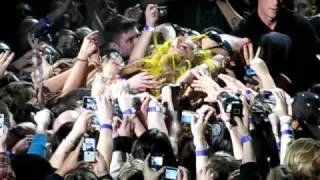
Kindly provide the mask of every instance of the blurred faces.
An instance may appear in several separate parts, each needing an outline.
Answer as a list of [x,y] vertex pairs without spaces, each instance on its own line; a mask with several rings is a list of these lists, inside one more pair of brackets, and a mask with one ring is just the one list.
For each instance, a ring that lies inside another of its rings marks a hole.
[[261,19],[262,18],[263,20],[274,21],[276,18],[279,10],[282,5],[283,0],[258,0],[258,13]]
[[294,11],[298,13],[299,15],[304,16],[311,16],[313,13],[313,4],[309,3],[308,0],[294,0]]
[[133,49],[138,40],[139,32],[137,28],[135,27],[131,29],[130,30],[119,35],[115,43],[117,44],[118,48],[119,52],[120,50],[121,55],[125,57],[129,57],[130,56]]

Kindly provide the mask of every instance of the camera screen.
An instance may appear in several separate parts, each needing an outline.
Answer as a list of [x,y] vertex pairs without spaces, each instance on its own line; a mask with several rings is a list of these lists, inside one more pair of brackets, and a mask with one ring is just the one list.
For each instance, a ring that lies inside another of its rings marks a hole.
[[177,168],[166,168],[165,175],[165,179],[172,180],[176,180],[178,171]]
[[161,156],[152,156],[151,159],[151,165],[154,166],[162,166],[163,164],[163,157]]
[[90,110],[97,110],[96,99],[92,97],[84,97],[83,100],[83,108]]

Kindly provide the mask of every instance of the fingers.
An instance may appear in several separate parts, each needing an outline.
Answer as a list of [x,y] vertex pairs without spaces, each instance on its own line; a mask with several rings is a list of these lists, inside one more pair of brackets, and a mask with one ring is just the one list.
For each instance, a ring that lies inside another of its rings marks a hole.
[[261,47],[260,48],[259,46],[257,50],[254,58],[259,58],[260,57]]
[[95,30],[97,31],[90,32],[86,37],[85,35],[85,39],[91,40],[97,37],[98,36],[98,32],[100,31]]
[[246,65],[249,65],[250,64],[250,60],[248,52],[248,45],[244,45],[243,48],[243,55]]
[[150,169],[149,165],[150,153],[146,156],[144,163],[144,167],[147,169]]
[[204,121],[205,124],[207,124],[207,123],[212,115],[213,115],[214,111],[215,110],[209,110],[205,116]]
[[254,58],[253,45],[254,44],[250,43],[248,44],[249,52],[249,57],[250,59],[249,58],[250,61]]

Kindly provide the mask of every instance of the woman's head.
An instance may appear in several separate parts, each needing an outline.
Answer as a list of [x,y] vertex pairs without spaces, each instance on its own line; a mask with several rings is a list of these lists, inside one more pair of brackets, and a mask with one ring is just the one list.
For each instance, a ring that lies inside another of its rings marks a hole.
[[73,170],[72,170],[67,173],[64,177],[64,180],[76,180],[74,179],[79,180],[98,180],[98,178],[95,174],[95,173],[86,168],[78,168]]
[[135,142],[132,149],[132,153],[133,157],[139,159],[144,160],[149,153],[152,155],[153,154],[163,154],[163,165],[168,166],[174,166],[176,165],[176,161],[172,147],[168,138],[166,134],[157,129],[150,129],[143,133]]
[[284,161],[284,165],[299,175],[301,175],[311,177],[318,175],[320,171],[319,172],[320,166],[320,143],[316,140],[309,138],[303,138],[295,140],[287,147],[285,158]]
[[143,173],[144,165],[144,161],[139,159],[134,159],[127,161],[121,168],[120,172],[119,177],[120,180],[139,180],[143,179]]
[[209,163],[208,167],[213,170],[214,174],[214,180],[221,180],[228,179],[229,175],[240,167],[239,163],[230,155],[215,154],[215,155],[209,158]]
[[278,167],[271,168],[267,177],[267,180],[294,180],[299,178],[288,168],[283,166],[276,166]]

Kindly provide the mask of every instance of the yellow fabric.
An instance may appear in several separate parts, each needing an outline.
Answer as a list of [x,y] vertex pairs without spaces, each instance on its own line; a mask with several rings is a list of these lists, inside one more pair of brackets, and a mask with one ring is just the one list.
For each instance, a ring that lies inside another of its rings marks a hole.
[[[212,55],[210,50],[195,49],[194,54],[194,59],[183,59],[175,53],[170,54],[169,49],[171,48],[172,42],[168,41],[164,42],[165,43],[159,45],[157,39],[156,34],[153,39],[155,47],[150,56],[144,58],[143,61],[146,65],[142,71],[147,72],[153,75],[162,76],[160,77],[166,78],[166,82],[175,83],[176,80],[183,76],[185,72],[194,67],[203,64],[207,64],[210,72],[215,72],[216,67],[212,59]],[[206,35],[199,35],[191,37],[192,41],[197,41],[202,39]]]

